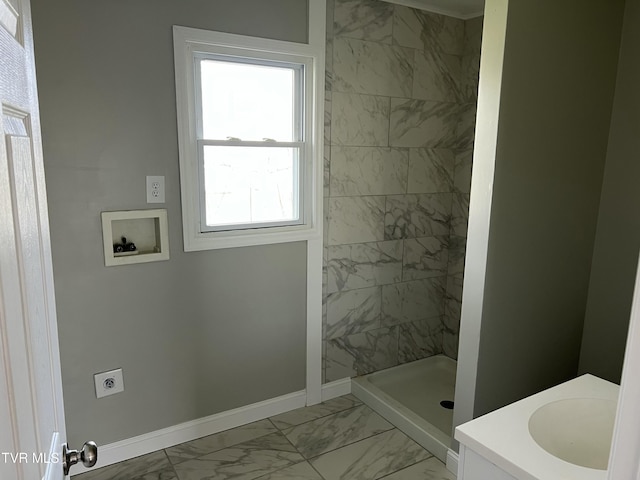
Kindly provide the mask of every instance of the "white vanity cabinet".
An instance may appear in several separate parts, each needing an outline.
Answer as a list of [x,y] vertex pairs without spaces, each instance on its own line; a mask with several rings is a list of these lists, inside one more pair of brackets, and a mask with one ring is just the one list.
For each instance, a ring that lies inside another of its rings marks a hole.
[[517,480],[517,479],[475,452],[462,444],[460,446],[457,480]]

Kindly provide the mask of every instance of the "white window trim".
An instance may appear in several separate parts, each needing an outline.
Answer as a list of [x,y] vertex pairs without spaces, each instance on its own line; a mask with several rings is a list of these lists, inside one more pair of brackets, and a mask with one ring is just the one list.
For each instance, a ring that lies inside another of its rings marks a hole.
[[[296,43],[173,26],[180,167],[184,251],[194,251],[300,241],[321,237],[322,227],[322,163],[324,88],[324,39],[321,45],[312,41],[308,44]],[[198,146],[197,142],[196,99],[193,58],[195,53],[223,53],[240,56],[258,51],[265,57],[280,61],[284,60],[305,65],[305,86],[304,91],[307,169],[302,190],[304,210],[304,224],[211,232],[201,232]],[[310,2],[310,40],[311,30],[312,11],[317,9],[315,2]]]

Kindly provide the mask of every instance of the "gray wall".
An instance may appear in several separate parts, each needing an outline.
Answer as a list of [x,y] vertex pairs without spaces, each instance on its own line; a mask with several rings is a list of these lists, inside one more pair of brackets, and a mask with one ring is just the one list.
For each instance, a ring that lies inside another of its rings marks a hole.
[[474,412],[475,417],[574,376],[577,370],[587,293],[615,82],[623,6],[624,1],[597,2],[541,0],[509,2],[492,207]]
[[620,380],[640,243],[640,216],[637,211],[640,200],[640,163],[637,158],[640,147],[640,93],[638,86],[640,82],[640,2],[636,0],[627,0],[615,98],[596,236],[580,363],[580,373],[588,372],[615,382]]
[[[32,0],[36,55],[48,193],[68,433],[72,446],[89,439],[104,444],[305,388],[306,253],[304,243],[201,252],[184,254],[182,246],[172,36],[172,24],[302,42],[307,39],[307,2],[303,0],[234,0],[200,1],[146,0],[97,2]],[[171,261],[105,268],[103,263],[100,211],[151,208],[145,201],[145,175],[166,175],[171,252]],[[93,373],[123,367],[126,392],[99,400],[94,396]]]

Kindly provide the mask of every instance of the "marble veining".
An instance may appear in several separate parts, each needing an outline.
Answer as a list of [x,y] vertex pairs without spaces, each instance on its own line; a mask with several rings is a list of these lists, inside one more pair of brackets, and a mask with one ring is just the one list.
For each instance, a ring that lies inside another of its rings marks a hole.
[[416,443],[398,430],[394,429],[361,441],[349,446],[323,455],[311,461],[312,465],[317,469],[326,480],[365,480],[381,478],[388,474],[431,457],[431,455]]
[[463,274],[457,274],[447,276],[447,282],[445,302],[445,328],[455,333],[458,333],[461,313],[461,308],[463,284]]
[[456,148],[460,143],[456,132],[460,130],[458,134],[468,133],[468,122],[462,127],[458,127],[460,116],[460,106],[455,103],[399,98],[391,98],[389,136],[389,145],[396,147],[417,147],[440,148]]
[[331,143],[335,145],[366,146],[389,146],[389,97],[335,92],[332,95],[331,128]]
[[334,293],[327,295],[327,316],[325,338],[330,339],[361,332],[372,330],[380,327],[381,291],[380,287],[367,288]]
[[448,271],[448,275],[463,274],[464,272],[464,267],[466,248],[466,237],[455,235],[451,235],[449,239],[449,248],[448,252],[449,256]]
[[451,230],[452,234],[465,237],[467,236],[467,231],[469,211],[470,194],[454,194],[452,203]]
[[448,268],[448,236],[439,236],[437,237],[425,237],[413,239],[406,239],[404,242],[402,277],[403,281],[414,280],[446,275]]
[[390,44],[392,40],[393,16],[394,6],[389,3],[373,0],[335,0],[335,8],[333,32],[334,36],[339,36],[369,40]]
[[231,446],[266,435],[276,432],[277,430],[269,420],[263,420],[252,423],[227,431],[222,432],[204,437],[165,449],[170,460],[174,465],[190,459],[196,458]]
[[464,193],[469,194],[471,187],[472,162],[473,158],[473,150],[467,150],[458,153],[455,157],[454,184],[454,189],[459,193]]
[[332,97],[333,95],[331,91],[327,91],[329,92],[325,92],[325,99],[324,122],[324,140],[325,150],[328,150],[328,147],[331,143],[331,127],[332,105]]
[[398,471],[386,477],[385,480],[456,480],[456,476],[449,472],[443,464],[437,458],[433,457],[420,462],[409,467]]
[[409,152],[408,184],[407,193],[444,193],[453,191],[455,161],[456,157],[451,149],[438,149],[412,148]]
[[472,149],[473,147],[475,135],[476,111],[476,105],[472,103],[463,104],[458,107],[459,117],[459,121],[456,126],[457,148],[460,150]]
[[176,472],[181,480],[200,480],[209,479],[224,480],[228,479],[247,480],[254,479],[300,462],[304,460],[302,456],[281,432],[277,432],[228,448],[195,459],[180,463],[174,467]]
[[279,429],[284,430],[314,420],[334,414],[355,407],[363,403],[354,396],[349,394],[344,396],[334,398],[313,406],[299,408],[270,418],[271,422]]
[[347,410],[285,430],[284,433],[289,441],[308,459],[350,444],[384,431],[390,430],[394,427],[366,405],[361,405]]
[[446,277],[442,276],[400,283],[382,287],[382,316],[381,321],[383,326],[389,326],[418,320],[426,318],[438,317],[444,314],[444,300],[446,288]]
[[330,189],[330,179],[331,157],[331,149],[329,145],[325,145],[323,153],[323,193],[324,197],[328,197]]
[[388,45],[380,43],[347,38],[336,38],[333,47],[333,72],[332,85],[333,91],[342,92],[405,97],[411,95],[413,78],[414,50],[406,48]]
[[74,479],[83,480],[172,480],[173,469],[164,451],[159,451],[138,457],[132,459],[75,476]]
[[351,196],[396,194],[405,193],[407,188],[407,172],[409,160],[409,149],[370,147],[352,147],[332,146],[331,151],[332,158],[331,169],[331,196]]
[[325,141],[324,178],[323,331],[323,382],[368,373],[437,352],[456,357],[471,180],[482,23],[482,18],[464,21],[378,0],[328,0],[327,33]]
[[[189,453],[199,455],[195,458],[178,458],[177,465],[172,465],[163,450],[105,467],[74,477],[83,480],[195,480],[240,479],[275,480],[327,480],[331,479],[356,480],[376,479],[381,477],[398,480],[453,480],[444,465],[352,395],[346,395],[313,406],[296,409],[253,424],[243,426],[180,445],[203,447],[208,442],[209,448],[191,449]],[[252,439],[246,439],[248,432],[272,423],[271,432]],[[221,447],[221,449],[200,456],[203,451]]]
[[459,101],[462,103],[471,103],[475,104],[477,100],[479,74],[480,60],[480,54],[464,54],[461,60],[461,74],[459,84]]
[[347,377],[360,375],[397,365],[398,341],[398,329],[394,326],[346,336],[326,341],[326,381],[330,382]]
[[308,462],[302,462],[297,464],[269,474],[260,477],[256,480],[323,480],[321,476],[317,472]]
[[403,324],[399,326],[399,344],[398,348],[399,362],[404,363],[417,360],[442,353],[443,333],[443,322],[442,317],[434,317]]
[[462,80],[462,60],[460,56],[447,54],[432,50],[425,51],[415,51],[414,81],[413,85],[412,98],[426,100],[446,102],[458,102],[462,97],[462,93],[460,89],[460,85]]
[[361,197],[338,197],[329,199],[329,224],[328,241],[329,245],[337,245],[353,243],[363,243],[384,240],[384,227],[385,215],[384,208],[385,198],[376,196],[363,196]]
[[464,38],[465,22],[459,19],[402,6],[396,6],[394,13],[393,28],[393,44],[424,50],[432,50],[460,56],[464,51]]
[[444,193],[428,194],[391,196],[387,197],[385,208],[384,223],[384,239],[412,238],[443,235],[449,235],[451,222],[452,194]]
[[403,265],[403,245],[401,241],[387,241],[383,242],[330,246],[327,249],[328,293],[394,283],[401,280]]

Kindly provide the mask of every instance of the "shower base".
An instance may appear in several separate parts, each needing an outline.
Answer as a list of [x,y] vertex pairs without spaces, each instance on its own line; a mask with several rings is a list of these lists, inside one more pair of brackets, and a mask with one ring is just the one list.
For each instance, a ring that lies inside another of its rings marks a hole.
[[441,460],[446,463],[451,441],[453,410],[442,406],[441,401],[452,401],[454,397],[456,368],[456,361],[442,355],[437,355],[431,357],[352,379],[352,393],[367,405]]

